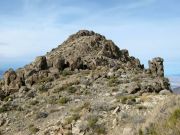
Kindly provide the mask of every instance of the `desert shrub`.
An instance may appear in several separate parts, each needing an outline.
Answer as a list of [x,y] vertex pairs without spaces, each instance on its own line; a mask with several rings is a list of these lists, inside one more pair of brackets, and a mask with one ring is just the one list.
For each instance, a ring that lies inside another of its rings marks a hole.
[[121,96],[117,97],[117,101],[121,102],[123,104],[132,104],[136,102],[136,98],[138,98],[136,96],[132,96],[126,95],[128,96]]
[[53,96],[50,96],[48,100],[46,101],[50,104],[57,104],[57,97]]
[[46,112],[38,112],[36,115],[36,119],[39,119],[48,117],[48,113]]
[[31,126],[30,124],[28,128],[31,134],[33,134],[37,133],[39,130],[39,128],[35,127],[32,123]]
[[138,105],[136,108],[140,110],[146,110],[148,108],[146,106],[142,105]]
[[48,88],[43,84],[38,86],[38,91],[41,92],[47,92],[48,90]]
[[72,71],[66,70],[62,70],[64,71],[60,71],[60,75],[61,75],[65,77],[65,76],[72,75],[74,73]]
[[69,100],[69,98],[65,97],[61,97],[58,101],[58,103],[62,104],[62,105],[67,103]]
[[28,104],[33,105],[37,105],[39,102],[40,101],[34,100],[33,100]]
[[70,83],[64,84],[62,86],[55,89],[54,90],[53,92],[56,93],[67,90],[70,88],[70,91],[71,93],[71,89],[73,91],[72,89],[74,89],[70,87],[73,87],[73,85],[78,85],[80,83],[79,80],[77,80],[75,81]]
[[66,118],[65,121],[66,124],[70,124],[74,121],[78,121],[76,120],[80,119],[80,115],[78,114],[74,114],[71,116]]
[[12,98],[11,96],[7,96],[2,100],[6,102],[13,99]]
[[113,77],[111,78],[110,78],[108,82],[108,86],[111,87],[117,86],[119,83],[119,81],[117,77]]
[[143,133],[142,129],[139,129],[138,133],[139,135],[143,135]]
[[112,92],[116,92],[120,90],[118,88],[114,88],[113,87]]
[[178,109],[177,109],[173,112],[169,118],[168,123],[173,126],[176,126],[176,124],[180,124],[180,108]]
[[70,86],[70,88],[69,86],[67,90],[68,92],[68,93],[72,94],[76,92],[77,90],[77,88],[72,86]]
[[88,125],[90,128],[94,128],[95,127],[98,120],[98,116],[92,115],[94,116],[90,116],[87,121],[88,121]]
[[9,110],[7,108],[6,106],[2,106],[1,108],[0,106],[0,113],[3,113]]
[[40,79],[39,78],[38,83],[42,84],[43,83],[53,82],[51,81],[55,80],[51,77],[45,77]]
[[95,132],[99,135],[106,134],[106,130],[104,126],[105,125],[96,125],[93,130],[95,131],[93,132]]
[[70,101],[70,99],[66,97],[60,97],[50,96],[52,97],[48,97],[50,98],[46,101],[50,104],[59,104],[63,105]]
[[94,115],[93,115],[91,116],[87,119],[87,120],[89,128],[95,133],[100,134],[105,134],[106,132],[105,126],[103,124],[99,124],[97,123],[98,121],[98,116]]
[[85,102],[84,104],[73,109],[70,110],[74,112],[79,112],[83,109],[89,109],[90,107],[90,103],[89,102]]
[[180,128],[179,130],[180,124],[180,110],[179,108],[175,110],[168,116],[168,117],[161,120],[155,123],[150,125],[146,130],[148,131],[145,131],[149,134],[147,135],[162,135],[166,134],[169,135],[167,134],[179,135],[180,133]]

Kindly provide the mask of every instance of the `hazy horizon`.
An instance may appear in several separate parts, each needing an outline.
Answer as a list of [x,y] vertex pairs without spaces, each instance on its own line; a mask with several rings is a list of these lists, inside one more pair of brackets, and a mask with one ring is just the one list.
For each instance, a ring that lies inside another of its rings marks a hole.
[[163,57],[165,61],[165,75],[180,74],[179,68],[180,66],[179,59],[180,61],[180,37],[179,39],[180,31],[180,8],[179,10],[180,1],[176,0],[125,0],[127,1],[119,0],[106,1],[98,0],[100,1],[92,0],[91,1],[85,0],[64,0],[60,1],[56,0],[53,1],[49,0],[7,0],[5,1],[0,1],[0,57],[1,55],[0,64],[0,70],[5,70],[11,67],[16,68],[24,66],[34,60],[36,56],[43,55],[48,51],[56,47],[65,40],[70,35],[81,29],[85,29],[92,30],[103,35],[112,40],[122,49],[128,49],[131,56],[134,56],[140,59],[143,64],[147,67],[148,61],[155,57]]

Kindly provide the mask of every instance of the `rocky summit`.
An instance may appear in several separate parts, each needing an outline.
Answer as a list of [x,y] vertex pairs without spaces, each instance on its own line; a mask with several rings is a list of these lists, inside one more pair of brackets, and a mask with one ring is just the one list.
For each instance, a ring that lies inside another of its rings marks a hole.
[[[43,56],[39,56],[31,63],[23,67],[16,70],[10,69],[4,73],[3,78],[0,82],[0,133],[7,135],[30,135],[34,134],[41,135],[97,135],[101,134],[114,135],[121,135],[150,134],[151,130],[155,130],[152,125],[156,124],[155,118],[161,118],[163,111],[156,108],[161,108],[161,104],[168,102],[170,108],[172,100],[177,104],[173,106],[179,106],[180,98],[172,94],[170,87],[169,80],[164,77],[164,72],[163,59],[159,57],[153,59],[149,61],[149,68],[144,68],[139,59],[129,55],[128,50],[119,48],[113,41],[107,39],[101,35],[92,31],[82,30],[71,36],[60,45]],[[164,112],[171,113],[165,108]],[[150,122],[150,116],[154,121]]]

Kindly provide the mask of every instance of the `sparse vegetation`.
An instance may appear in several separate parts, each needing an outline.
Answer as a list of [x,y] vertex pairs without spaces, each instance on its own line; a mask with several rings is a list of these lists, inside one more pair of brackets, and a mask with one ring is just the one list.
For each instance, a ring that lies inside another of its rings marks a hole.
[[69,100],[69,98],[65,97],[61,97],[58,101],[58,103],[63,105],[67,103]]
[[101,124],[97,124],[98,120],[98,116],[94,115],[93,115],[89,117],[87,121],[88,121],[88,125],[93,131],[94,132],[98,134],[105,134],[106,132],[106,130],[103,124],[99,125]]
[[147,109],[147,107],[143,105],[139,105],[138,104],[137,109],[142,110],[143,110]]
[[136,98],[138,98],[136,96],[132,96],[126,95],[128,96],[121,96],[117,97],[117,101],[122,103],[123,104],[132,104],[136,102]]
[[[148,134],[149,135],[164,135],[165,133],[169,135],[169,134],[178,135],[180,134],[180,128],[179,130],[180,124],[180,109],[178,108],[172,112],[169,116],[170,117],[161,120],[156,123],[152,124],[146,129]],[[139,135],[143,135],[143,133],[142,129],[140,133],[139,131]]]
[[3,107],[0,107],[0,113],[3,113],[7,111],[7,108]]
[[12,98],[11,96],[7,96],[2,100],[6,102],[13,99]]
[[40,129],[34,126],[36,125],[30,124],[32,125],[28,125],[30,126],[28,127],[31,134],[34,134],[38,132],[39,130]]
[[88,125],[90,128],[94,128],[95,127],[98,120],[98,116],[92,115],[94,116],[90,116],[87,121],[88,121]]
[[48,88],[44,85],[46,84],[42,84],[38,86],[38,91],[44,93],[42,92],[47,92],[48,90]]
[[60,75],[65,76],[63,77],[71,75],[74,73],[72,71],[68,70],[62,70],[64,71],[60,71]]
[[82,106],[77,107],[73,109],[70,109],[74,112],[79,112],[83,109],[89,109],[90,107],[90,103],[89,102],[85,102]]
[[38,112],[36,115],[36,119],[39,119],[48,117],[48,113],[46,112]]
[[97,125],[94,129],[95,132],[99,135],[106,134],[106,127],[105,129],[104,125]]
[[68,92],[68,93],[72,94],[76,92],[77,90],[77,88],[72,86],[70,86],[70,88],[69,86],[67,90]]
[[[68,90],[69,92],[71,92],[71,90],[72,90],[72,92],[75,91],[75,89],[71,87],[73,87],[73,85],[78,85],[80,83],[79,80],[76,80],[76,81],[70,83],[64,84],[62,86],[58,87],[58,88],[54,89],[54,91],[53,91],[54,93],[58,93],[58,92],[65,91],[65,90]],[[73,89],[73,90],[72,89]]]
[[108,86],[111,87],[117,86],[119,83],[119,81],[117,77],[111,77],[108,82]]
[[39,80],[38,81],[39,85],[40,84],[51,82],[54,80],[52,77],[45,77],[43,78],[42,78]]
[[65,121],[66,124],[70,124],[74,121],[78,121],[76,120],[80,119],[80,115],[78,114],[74,114],[71,116],[66,118]]
[[33,100],[28,104],[33,105],[37,105],[39,102],[40,101],[34,100]]

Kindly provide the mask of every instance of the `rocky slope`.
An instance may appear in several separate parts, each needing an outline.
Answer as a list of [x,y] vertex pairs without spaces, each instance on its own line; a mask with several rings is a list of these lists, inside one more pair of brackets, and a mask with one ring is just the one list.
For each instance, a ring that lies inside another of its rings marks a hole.
[[5,72],[3,78],[0,83],[0,127],[2,134],[9,135],[28,135],[32,134],[47,135],[85,135],[96,134],[121,135],[139,134],[139,129],[142,129],[148,117],[158,105],[161,102],[172,96],[168,79],[164,77],[163,59],[158,57],[149,62],[149,68],[145,69],[138,59],[130,56],[127,50],[120,49],[110,40],[108,40],[103,36],[92,31],[82,30],[71,36],[63,43],[44,56],[37,57],[35,61],[15,71],[12,68]]

